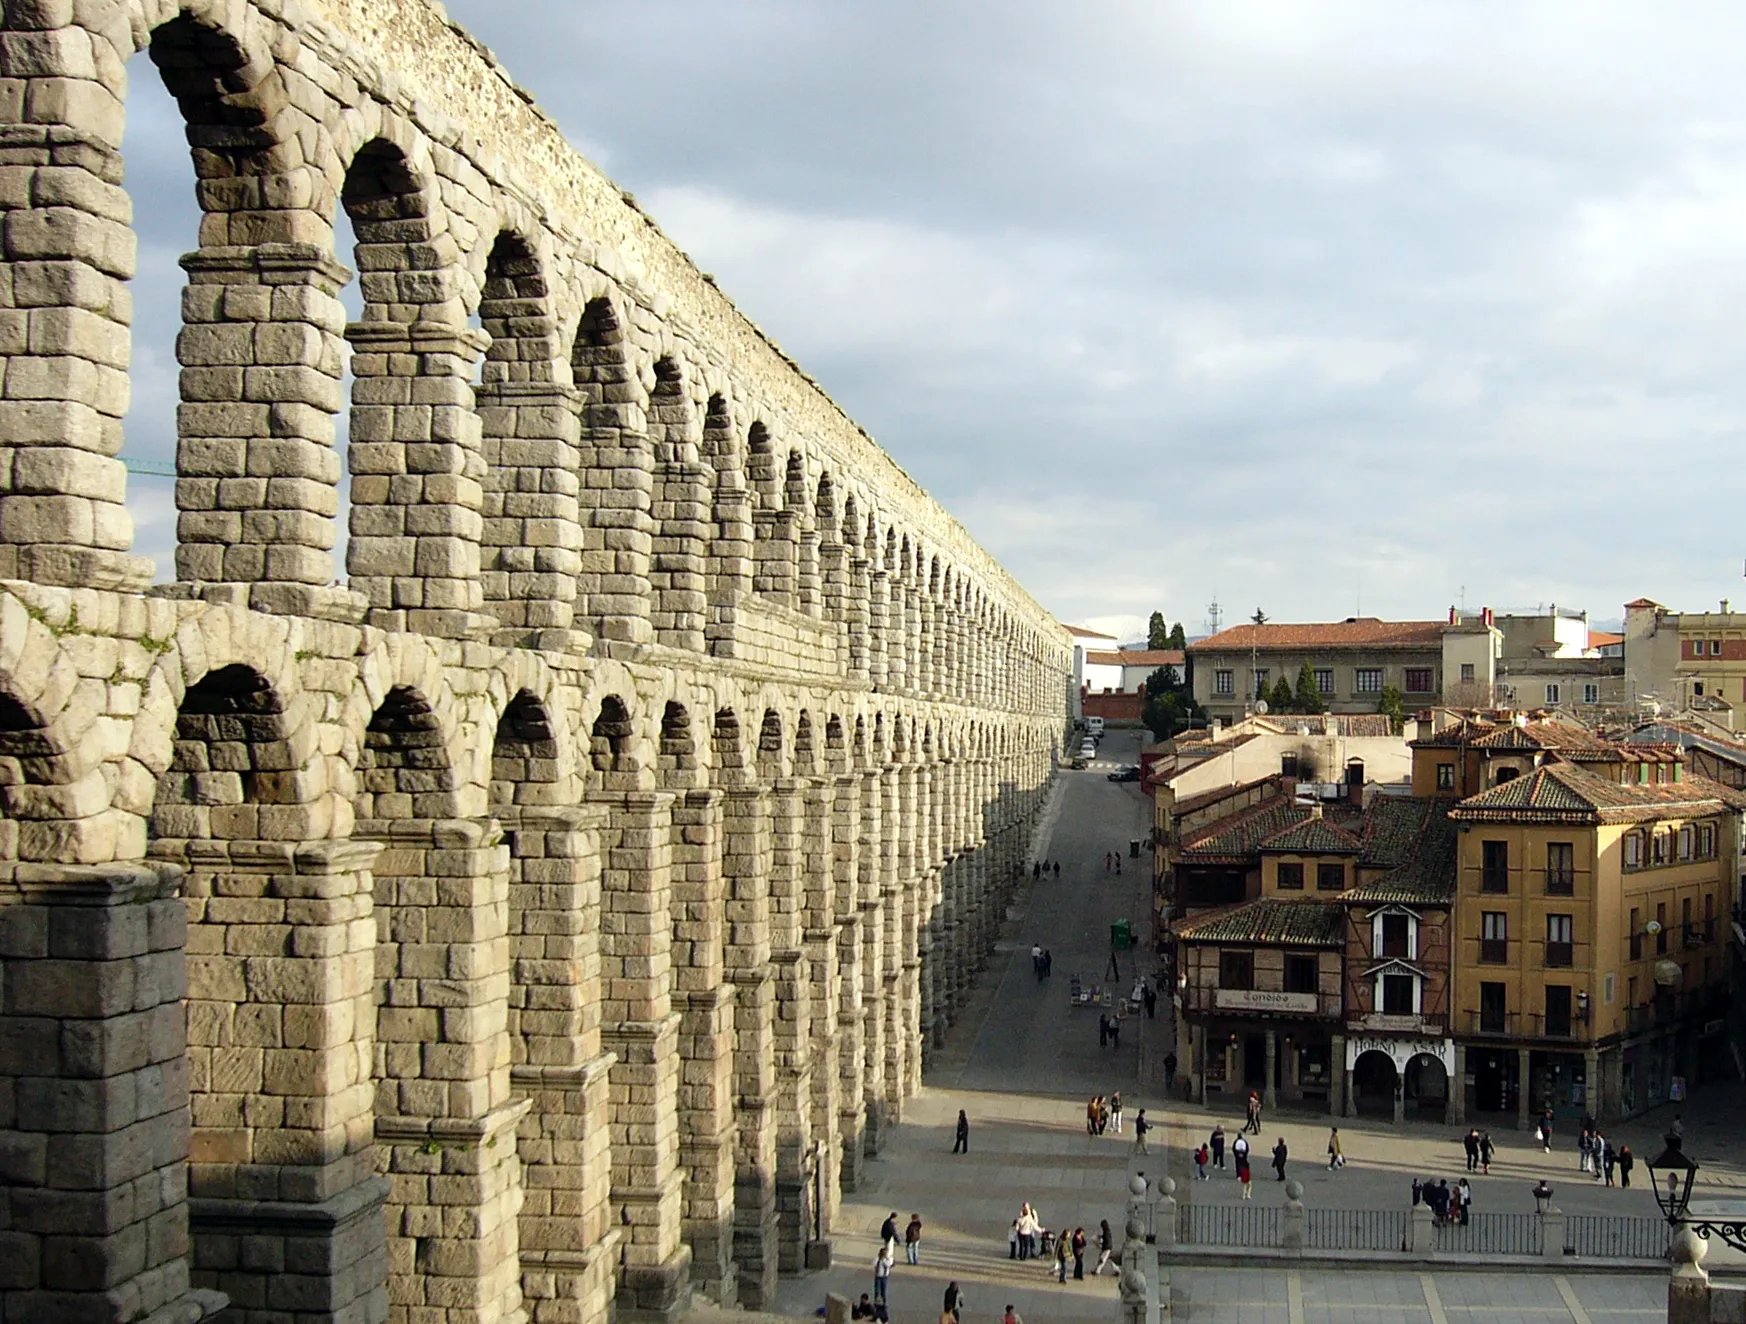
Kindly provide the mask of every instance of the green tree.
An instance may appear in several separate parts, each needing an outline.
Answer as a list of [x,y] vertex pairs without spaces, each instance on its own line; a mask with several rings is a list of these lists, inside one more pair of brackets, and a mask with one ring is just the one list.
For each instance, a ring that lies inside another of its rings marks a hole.
[[1154,611],[1149,618],[1148,627],[1148,648],[1156,650],[1168,647],[1169,633],[1164,615],[1161,611]]
[[1306,714],[1319,714],[1325,712],[1326,706],[1316,682],[1315,674],[1310,662],[1306,660],[1301,665],[1296,681],[1294,696],[1294,707],[1296,712]]
[[1403,730],[1406,718],[1405,697],[1402,691],[1396,686],[1388,685],[1381,692],[1378,711],[1389,718],[1394,732],[1398,734]]
[[1187,646],[1185,630],[1180,621],[1171,628],[1166,647],[1172,650],[1181,651],[1185,650]]
[[1175,667],[1163,666],[1151,673],[1145,684],[1146,701],[1142,711],[1142,719],[1157,740],[1165,740],[1182,731],[1205,721],[1205,712],[1193,697],[1191,686],[1185,677],[1179,676]]
[[1159,697],[1167,693],[1180,692],[1184,687],[1173,666],[1167,664],[1157,668],[1148,677],[1145,683],[1145,691],[1148,697]]
[[1295,698],[1291,684],[1282,673],[1274,683],[1270,692],[1266,697],[1271,712],[1281,714],[1291,713],[1295,711]]

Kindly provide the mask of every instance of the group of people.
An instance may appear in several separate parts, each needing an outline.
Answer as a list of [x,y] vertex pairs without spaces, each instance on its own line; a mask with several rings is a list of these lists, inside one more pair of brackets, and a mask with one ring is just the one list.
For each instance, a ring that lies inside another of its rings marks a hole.
[[1031,951],[1034,975],[1040,981],[1049,977],[1052,970],[1052,955],[1049,949],[1045,949],[1041,945],[1033,943]]
[[1087,1104],[1087,1135],[1100,1136],[1109,1130],[1118,1135],[1122,1133],[1122,1100],[1118,1090],[1109,1096],[1094,1096]]
[[1121,857],[1117,852],[1106,853],[1104,864],[1106,873],[1112,872],[1118,875],[1122,874]]
[[1046,875],[1052,874],[1054,878],[1059,878],[1060,872],[1060,866],[1059,861],[1052,862],[1044,860],[1033,862],[1033,881],[1037,880]]
[[897,1211],[891,1211],[881,1227],[880,1234],[881,1245],[873,1266],[874,1278],[872,1296],[864,1294],[851,1313],[853,1317],[873,1319],[883,1324],[888,1320],[888,1287],[890,1274],[897,1258],[900,1236],[908,1265],[918,1265],[924,1225],[918,1213],[912,1213],[908,1226],[899,1232]]
[[1119,1048],[1119,1042],[1121,1022],[1119,1017],[1106,1013],[1099,1013],[1099,1039],[1100,1047],[1109,1046]]
[[1025,1202],[1009,1231],[1009,1259],[1022,1260],[1041,1257],[1053,1243],[1053,1236],[1042,1224],[1036,1210],[1029,1202]]
[[1423,1203],[1431,1209],[1435,1225],[1442,1226],[1457,1223],[1464,1224],[1468,1222],[1473,1200],[1472,1190],[1466,1176],[1461,1177],[1455,1186],[1451,1187],[1446,1178],[1423,1182],[1416,1175],[1412,1182],[1412,1202],[1415,1206]]
[[1601,1133],[1592,1117],[1584,1117],[1579,1137],[1580,1171],[1592,1174],[1596,1182],[1602,1182],[1609,1187],[1613,1186],[1616,1170],[1621,1188],[1629,1188],[1631,1174],[1634,1168],[1635,1158],[1628,1144],[1617,1147]]
[[[1221,1124],[1217,1123],[1206,1141],[1194,1153],[1197,1180],[1210,1180],[1209,1168],[1226,1169],[1226,1134]],[[1241,1184],[1243,1200],[1252,1198],[1252,1172],[1250,1164],[1250,1146],[1246,1126],[1230,1145],[1231,1166],[1235,1179]],[[1285,1140],[1281,1136],[1273,1150],[1273,1165],[1280,1181],[1285,1180],[1285,1168],[1288,1152]]]
[[1469,1173],[1478,1171],[1488,1175],[1495,1152],[1495,1147],[1488,1130],[1483,1132],[1474,1127],[1462,1138],[1466,1159],[1466,1169]]

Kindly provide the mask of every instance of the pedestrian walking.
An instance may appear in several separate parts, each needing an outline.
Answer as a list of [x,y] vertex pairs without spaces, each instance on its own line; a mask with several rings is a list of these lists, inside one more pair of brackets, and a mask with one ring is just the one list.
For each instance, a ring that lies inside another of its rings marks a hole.
[[1142,999],[1147,1019],[1154,1019],[1157,998],[1157,994],[1149,982],[1142,982]]
[[1495,1152],[1495,1147],[1488,1130],[1483,1132],[1480,1140],[1481,1170],[1483,1174],[1489,1175],[1489,1171]]
[[1064,1234],[1056,1239],[1055,1256],[1055,1265],[1057,1281],[1063,1283],[1066,1279],[1067,1267],[1069,1252],[1069,1237]]
[[1053,864],[1052,868],[1054,877],[1058,879],[1060,875],[1060,864],[1057,859]]
[[970,1129],[966,1111],[960,1109],[956,1125],[953,1154],[968,1153]]
[[1605,1137],[1597,1131],[1592,1139],[1591,1148],[1592,1168],[1595,1182],[1599,1184],[1604,1181],[1608,1143]]
[[1042,948],[1040,944],[1034,943],[1031,949],[1031,956],[1033,963],[1033,973],[1035,978],[1040,981],[1043,977]]
[[1197,1172],[1197,1179],[1202,1181],[1209,1180],[1207,1169],[1209,1155],[1206,1145],[1202,1144],[1195,1152],[1194,1156]]
[[1113,1263],[1114,1242],[1108,1219],[1101,1221],[1099,1237],[1100,1258],[1092,1276],[1099,1276],[1107,1264],[1119,1278],[1119,1267]]
[[1106,851],[1103,862],[1106,874],[1111,871],[1111,859],[1109,853]]
[[1423,1203],[1423,1184],[1416,1174],[1412,1179],[1411,1186],[1411,1204],[1415,1207]]
[[893,1210],[882,1224],[880,1231],[880,1236],[882,1247],[889,1251],[894,1261],[898,1242],[897,1212]]
[[1119,876],[1122,872],[1122,866],[1121,857],[1118,852],[1115,856],[1115,867],[1114,872]]
[[[1178,1061],[1175,1053],[1171,1051],[1165,1055],[1164,1062],[1167,1089],[1173,1089],[1176,1076]],[[1148,1006],[1148,1018],[1151,1014],[1150,1006]]]
[[1466,1160],[1466,1171],[1471,1172],[1476,1171],[1479,1165],[1480,1157],[1480,1138],[1477,1128],[1473,1128],[1463,1137],[1463,1144]]
[[1459,1223],[1464,1221],[1463,1216],[1462,1191],[1459,1182],[1455,1187],[1451,1188],[1448,1207],[1448,1218],[1450,1222]]
[[1086,1127],[1088,1136],[1095,1136],[1097,1132],[1097,1125],[1099,1109],[1099,1098],[1094,1096],[1088,1101],[1086,1113]]
[[1119,1017],[1111,1017],[1110,1022],[1110,1032],[1111,1046],[1115,1048],[1119,1049],[1119,1040],[1121,1024]]
[[1123,1107],[1120,1094],[1117,1090],[1110,1097],[1109,1108],[1110,1128],[1116,1136],[1122,1134]]
[[1043,977],[1046,979],[1052,975],[1052,951],[1046,947],[1043,952]]
[[1614,1184],[1614,1177],[1617,1155],[1609,1141],[1603,1154],[1605,1173],[1605,1185],[1611,1188]]
[[1002,1324],[1023,1324],[1022,1318],[1011,1303],[1007,1303],[1003,1317]]
[[1009,1259],[1016,1260],[1020,1258],[1019,1251],[1020,1243],[1019,1220],[1015,1218],[1012,1223],[1009,1232]]
[[1579,1171],[1586,1174],[1591,1170],[1591,1162],[1593,1155],[1593,1142],[1594,1138],[1589,1128],[1585,1125],[1579,1135]]
[[1628,1189],[1630,1185],[1630,1179],[1635,1160],[1629,1144],[1620,1146],[1618,1157],[1618,1167],[1621,1189]]
[[1100,1013],[1098,1020],[1099,1032],[1099,1044],[1100,1048],[1107,1046],[1110,1038],[1110,1019],[1107,1013]]
[[1232,1153],[1234,1161],[1239,1167],[1247,1167],[1250,1146],[1245,1134],[1240,1132],[1232,1145]]
[[1110,1112],[1109,1107],[1103,1096],[1097,1096],[1097,1114],[1096,1133],[1100,1136],[1104,1134],[1108,1128]]
[[1464,1225],[1469,1222],[1473,1204],[1473,1194],[1472,1189],[1465,1175],[1460,1181],[1458,1185],[1461,1201],[1461,1220]]
[[1241,1187],[1242,1199],[1249,1200],[1252,1196],[1252,1175],[1247,1159],[1240,1159],[1237,1164],[1237,1178]]
[[1221,1170],[1225,1169],[1225,1158],[1226,1138],[1221,1124],[1216,1124],[1209,1138],[1210,1142],[1213,1166]]
[[1552,1110],[1548,1108],[1542,1113],[1540,1128],[1543,1152],[1550,1154],[1553,1142],[1554,1120]]
[[961,1322],[962,1313],[966,1304],[964,1296],[955,1280],[949,1282],[944,1294],[942,1321],[948,1316],[953,1320]]
[[1272,1165],[1276,1171],[1278,1181],[1282,1182],[1286,1180],[1285,1171],[1288,1154],[1287,1145],[1282,1135],[1277,1141],[1272,1152]]
[[1041,1229],[1040,1220],[1032,1206],[1028,1202],[1022,1205],[1019,1220],[1020,1243],[1019,1258],[1024,1261],[1037,1255],[1037,1242]]
[[1041,862],[1033,862],[1033,881],[1039,879],[1041,872]]
[[874,1264],[874,1285],[873,1298],[875,1306],[887,1305],[887,1287],[892,1266],[894,1262],[890,1252],[890,1247],[888,1243],[881,1247]]
[[1251,1092],[1248,1100],[1245,1130],[1257,1136],[1261,1135],[1261,1125],[1262,1105],[1258,1094]]
[[1332,1127],[1330,1133],[1327,1146],[1330,1171],[1343,1167],[1345,1163],[1342,1144],[1337,1127]]
[[1084,1275],[1083,1265],[1087,1240],[1083,1227],[1076,1227],[1072,1233],[1071,1248],[1074,1264],[1074,1279],[1083,1281]]
[[911,1219],[905,1230],[905,1244],[907,1263],[911,1265],[919,1265],[919,1254],[923,1231],[923,1223],[918,1213],[912,1213]]
[[1137,1113],[1134,1124],[1135,1146],[1135,1152],[1139,1154],[1149,1154],[1147,1143],[1147,1135],[1151,1128],[1151,1124],[1147,1119],[1145,1111],[1142,1107]]

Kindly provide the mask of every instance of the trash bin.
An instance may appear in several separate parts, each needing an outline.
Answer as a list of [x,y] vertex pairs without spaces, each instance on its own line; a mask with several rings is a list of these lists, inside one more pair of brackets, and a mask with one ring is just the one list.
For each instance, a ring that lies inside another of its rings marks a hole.
[[1141,839],[1130,839],[1130,858],[1137,859],[1140,857],[1141,847]]
[[1126,919],[1120,919],[1111,924],[1111,943],[1112,949],[1123,950],[1130,948],[1133,942],[1130,920]]

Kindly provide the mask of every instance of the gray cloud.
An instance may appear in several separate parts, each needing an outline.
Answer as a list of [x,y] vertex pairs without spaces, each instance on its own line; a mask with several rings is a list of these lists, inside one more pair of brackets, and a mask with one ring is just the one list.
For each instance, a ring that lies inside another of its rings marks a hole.
[[[1740,548],[1726,538],[1746,394],[1733,367],[1746,349],[1746,112],[1736,71],[1746,50],[1746,16],[1722,6],[1655,11],[1602,4],[1143,4],[1128,0],[819,4],[793,0],[449,0],[452,14],[488,42],[586,152],[641,198],[670,233],[1040,597],[1063,617],[1114,620],[1160,608],[1195,623],[1213,593],[1240,615],[1260,604],[1279,620],[1349,614],[1436,615],[1465,587],[1469,604],[1585,603],[1601,616],[1640,593],[1694,606],[1732,590]],[[128,152],[148,257],[173,263],[141,315],[142,382],[130,427],[139,446],[163,443],[176,254],[192,244],[191,186],[172,107],[141,90]]]

